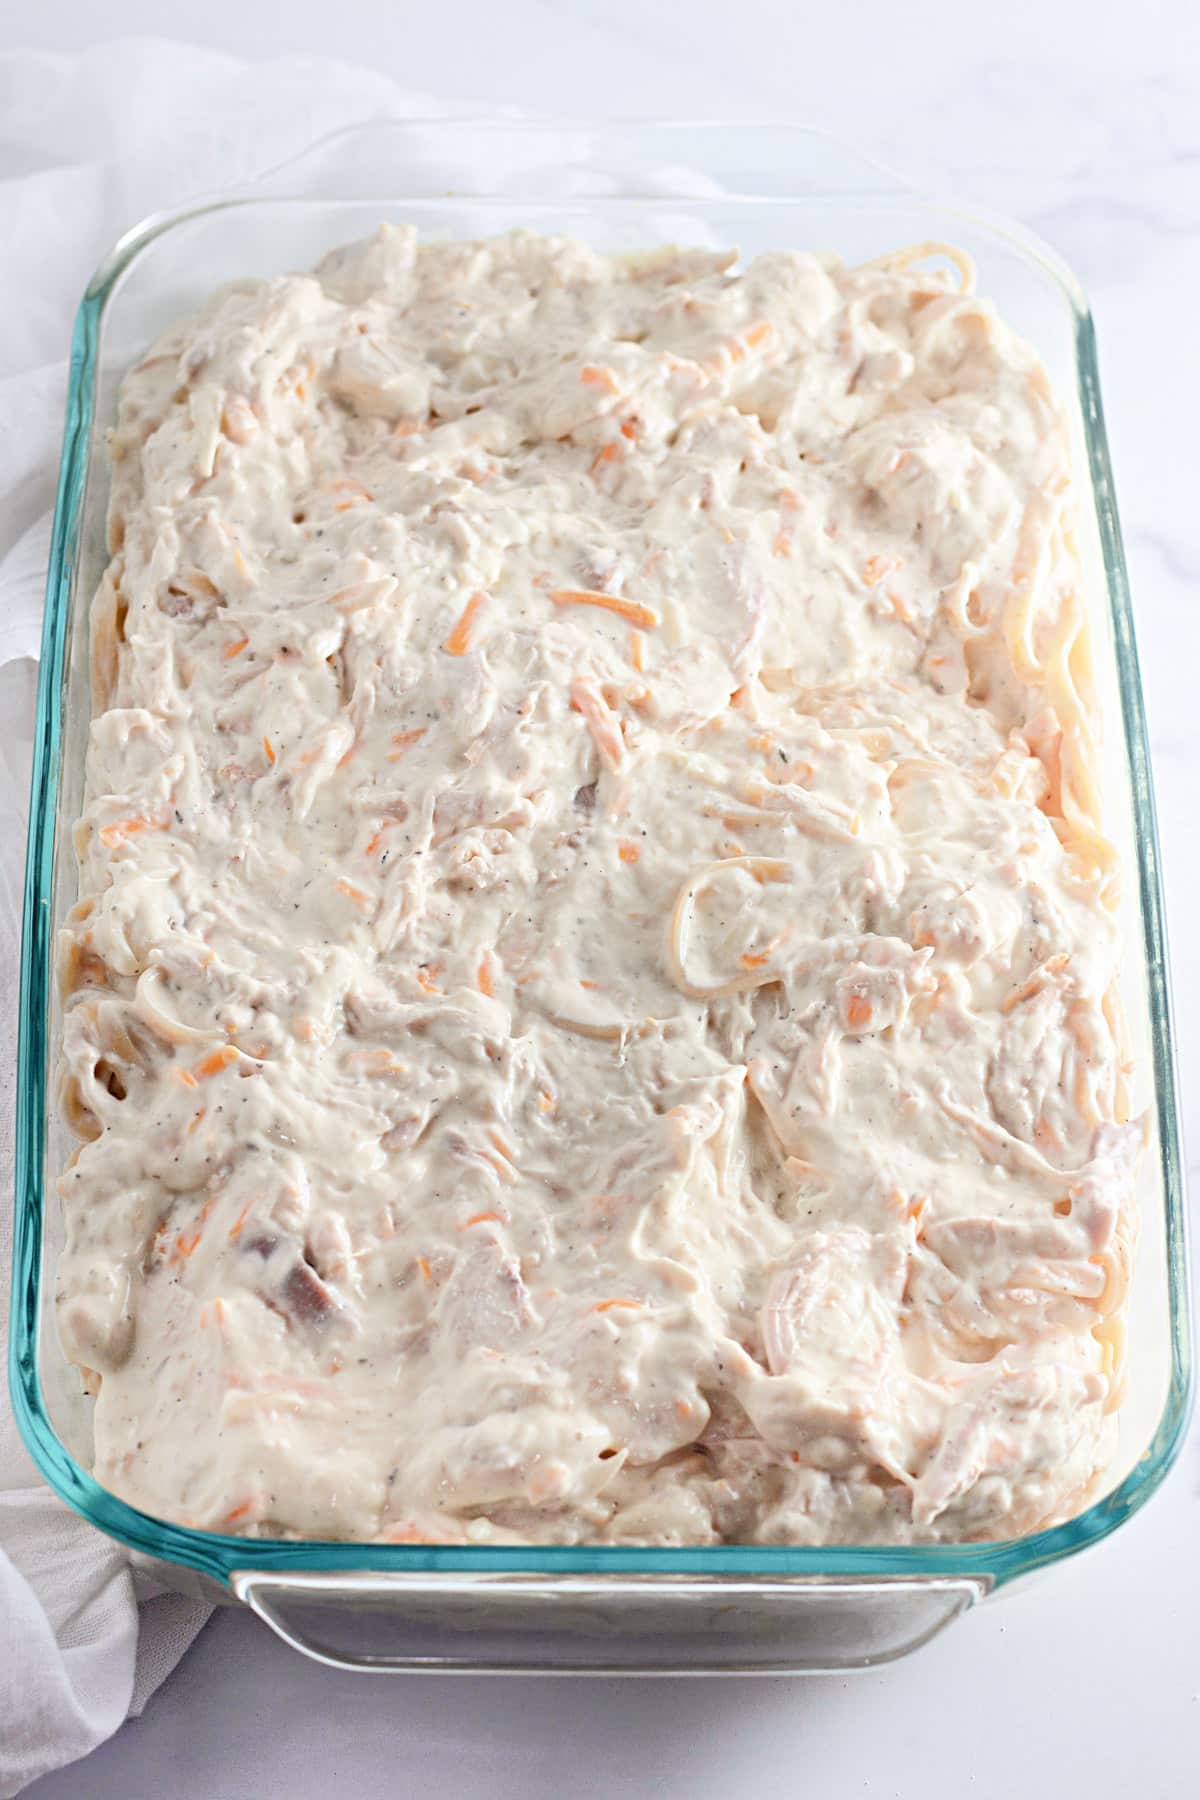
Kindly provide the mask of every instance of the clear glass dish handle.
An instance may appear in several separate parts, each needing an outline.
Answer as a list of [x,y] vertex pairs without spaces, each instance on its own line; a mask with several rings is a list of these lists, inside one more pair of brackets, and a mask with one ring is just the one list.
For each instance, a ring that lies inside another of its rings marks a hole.
[[635,1576],[482,1574],[274,1573],[242,1569],[231,1574],[230,1588],[281,1640],[311,1659],[338,1669],[373,1673],[762,1674],[847,1672],[890,1661],[927,1642],[990,1590],[987,1577],[880,1578]]

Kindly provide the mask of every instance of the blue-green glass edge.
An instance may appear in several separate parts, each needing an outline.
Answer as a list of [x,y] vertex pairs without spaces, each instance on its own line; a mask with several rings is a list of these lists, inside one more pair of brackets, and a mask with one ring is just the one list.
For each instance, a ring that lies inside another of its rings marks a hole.
[[1117,659],[1123,732],[1132,790],[1140,904],[1150,1003],[1151,1052],[1164,1189],[1170,1338],[1169,1388],[1158,1428],[1134,1470],[1108,1495],[1065,1524],[1018,1539],[954,1546],[640,1548],[587,1547],[447,1548],[228,1537],[177,1525],[142,1513],[103,1488],[75,1460],[56,1434],[45,1407],[37,1364],[47,1038],[52,961],[49,935],[65,648],[72,573],[84,500],[87,448],[94,410],[99,323],[108,299],[128,264],[165,230],[207,211],[255,203],[237,198],[200,205],[149,220],[122,239],[85,293],[74,326],[62,455],[50,552],[34,747],[22,941],[16,1123],[15,1206],[9,1381],[15,1417],[30,1455],[51,1487],[92,1525],[141,1554],[191,1568],[227,1585],[231,1570],[251,1565],[265,1572],[695,1574],[894,1577],[974,1576],[998,1585],[1076,1552],[1108,1536],[1158,1489],[1175,1459],[1189,1419],[1192,1389],[1182,1158],[1157,823],[1131,598],[1099,387],[1094,323],[1071,272],[1031,233],[973,211],[959,215],[993,230],[1042,266],[1061,288],[1074,316],[1077,376]]

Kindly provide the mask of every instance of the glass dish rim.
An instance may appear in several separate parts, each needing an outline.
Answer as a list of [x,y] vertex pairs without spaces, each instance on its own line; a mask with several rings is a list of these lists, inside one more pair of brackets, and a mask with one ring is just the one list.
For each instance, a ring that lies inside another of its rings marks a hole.
[[[239,207],[326,208],[445,205],[445,194],[356,195],[271,192],[265,185],[340,142],[398,127],[440,131],[587,135],[594,122],[464,118],[379,120],[335,132],[246,187],[151,215],[121,237],[88,284],[75,318],[63,439],[48,571],[34,746],[20,978],[14,1229],[9,1376],[14,1413],[28,1452],[54,1491],[94,1526],[138,1553],[200,1572],[227,1586],[232,1571],[382,1574],[679,1575],[921,1580],[969,1577],[996,1586],[1101,1541],[1143,1505],[1161,1484],[1178,1454],[1191,1410],[1192,1374],[1182,1151],[1157,825],[1131,599],[1100,392],[1094,324],[1082,288],[1066,263],[1034,234],[1013,221],[914,192],[867,158],[857,158],[885,178],[885,188],[857,193],[669,195],[656,191],[570,196],[589,211],[649,204],[762,203],[853,210],[891,200],[969,225],[1005,242],[1054,282],[1071,311],[1077,389],[1116,652],[1122,729],[1133,804],[1140,914],[1149,993],[1150,1049],[1165,1209],[1170,1372],[1162,1416],[1137,1466],[1109,1493],[1066,1523],[1019,1538],[973,1544],[877,1546],[722,1546],[679,1549],[601,1546],[450,1547],[231,1537],[155,1518],[132,1507],[96,1482],[61,1443],[46,1410],[37,1358],[44,1193],[42,1171],[52,947],[49,930],[67,622],[94,419],[100,323],[124,272],[162,236],[195,219]],[[767,121],[622,122],[620,128],[660,136],[745,131],[838,141],[808,127]],[[454,204],[556,206],[563,196],[475,193],[455,187]]]

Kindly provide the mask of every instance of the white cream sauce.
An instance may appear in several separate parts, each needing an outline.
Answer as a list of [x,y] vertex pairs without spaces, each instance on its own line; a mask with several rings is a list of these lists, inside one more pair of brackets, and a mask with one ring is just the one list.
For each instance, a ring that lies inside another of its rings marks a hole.
[[1071,1513],[1110,1453],[1116,1383],[1099,1323],[1109,1311],[1139,1132],[1123,1124],[1108,996],[1117,952],[1098,873],[1063,819],[1062,756],[1081,731],[1043,681],[1072,591],[1066,437],[1039,364],[985,304],[929,269],[769,253],[736,274],[732,258],[682,250],[614,260],[560,237],[443,244],[387,228],[306,275],[235,286],[164,336],[125,381],[113,440],[112,563],[92,618],[97,696],[79,841],[82,897],[65,936],[64,1101],[85,1142],[67,1175],[59,1324],[68,1355],[97,1374],[96,1477],[145,1511],[217,1530],[410,1541],[876,1542],[1009,1536]]

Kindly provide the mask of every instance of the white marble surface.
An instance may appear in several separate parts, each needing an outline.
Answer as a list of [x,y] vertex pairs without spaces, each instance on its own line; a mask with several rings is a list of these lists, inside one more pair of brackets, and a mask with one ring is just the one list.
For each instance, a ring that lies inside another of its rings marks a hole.
[[[284,16],[290,47],[386,68],[412,88],[551,111],[632,116],[791,116],[853,136],[910,176],[1022,217],[1060,249],[1088,286],[1097,316],[1110,426],[1137,608],[1160,803],[1187,1127],[1200,1151],[1200,933],[1194,933],[1192,819],[1199,779],[1200,519],[1195,500],[1200,374],[1193,327],[1200,284],[1200,26],[1190,0],[1146,0],[1103,27],[1095,4],[1013,0],[1001,9],[913,0],[817,8],[779,0],[462,0],[453,8],[364,0],[291,0],[287,8],[210,0],[187,14],[194,41],[253,57],[276,52]],[[373,1795],[508,1796],[859,1793],[941,1800],[1188,1795],[1200,1769],[1200,1437],[1194,1432],[1164,1493],[1112,1542],[1019,1596],[987,1605],[910,1662],[850,1680],[622,1683],[350,1678],[306,1665],[242,1615],[220,1615],[145,1714],[89,1760],[27,1791],[39,1800],[104,1800],[165,1793],[177,1800]],[[41,8],[0,9],[0,43],[64,48],[183,21],[155,0],[61,0]]]

